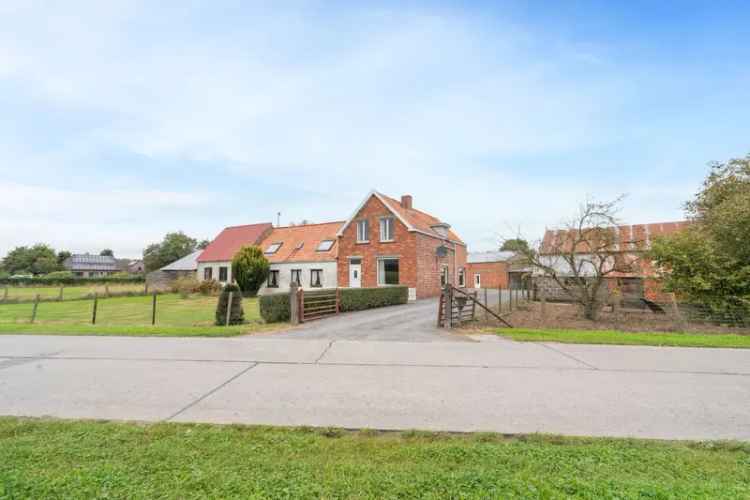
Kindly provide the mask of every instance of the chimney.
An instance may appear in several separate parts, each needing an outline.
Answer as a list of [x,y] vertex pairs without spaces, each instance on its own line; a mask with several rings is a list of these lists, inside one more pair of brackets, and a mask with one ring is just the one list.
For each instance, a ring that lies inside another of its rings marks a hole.
[[408,195],[402,195],[401,200],[401,206],[405,209],[412,209],[413,201],[413,200],[412,196],[407,194]]

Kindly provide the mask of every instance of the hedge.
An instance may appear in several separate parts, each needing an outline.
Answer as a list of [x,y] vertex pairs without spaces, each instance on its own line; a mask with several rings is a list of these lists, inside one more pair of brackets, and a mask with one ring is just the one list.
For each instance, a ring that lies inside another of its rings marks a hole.
[[[340,288],[340,312],[346,312],[357,311],[380,307],[408,303],[408,286],[393,286],[378,288]],[[290,321],[289,293],[277,293],[259,296],[259,305],[261,317],[268,323]]]
[[276,294],[263,295],[259,296],[259,304],[260,314],[264,321],[268,323],[290,321],[290,312],[289,293],[274,293]]
[[145,283],[145,277],[144,275],[129,277],[107,277],[85,278],[81,277],[65,278],[47,278],[43,277],[23,278],[12,278],[0,279],[0,286],[42,286],[79,285],[102,284],[120,284]]
[[341,296],[340,311],[344,312],[364,310],[374,308],[400,304],[404,304],[408,302],[408,287],[404,286],[388,286],[390,287],[370,288],[341,288]]
[[226,284],[222,290],[217,303],[217,307],[215,315],[215,321],[217,326],[223,326],[227,324],[227,309],[229,305],[230,292],[232,299],[228,325],[238,325],[244,323],[244,310],[242,306],[242,294],[240,288],[235,284]]

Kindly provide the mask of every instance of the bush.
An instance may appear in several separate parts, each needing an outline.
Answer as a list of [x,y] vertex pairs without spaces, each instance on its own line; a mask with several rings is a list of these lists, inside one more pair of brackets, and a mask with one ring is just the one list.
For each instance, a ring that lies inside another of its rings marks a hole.
[[75,277],[71,271],[56,271],[47,274],[43,276],[43,280],[64,279],[72,279]]
[[220,283],[215,280],[211,279],[209,280],[205,280],[200,282],[197,291],[201,294],[206,296],[215,295],[219,293],[222,289]]
[[408,302],[408,287],[404,286],[389,286],[391,287],[367,288],[342,288],[340,294],[341,298],[340,309],[341,312],[355,311],[400,304],[404,304]]
[[275,293],[277,294],[261,295],[259,299],[260,316],[268,323],[290,321],[290,312],[289,293]]
[[232,274],[233,278],[246,296],[255,296],[262,285],[268,276],[270,264],[259,247],[255,246],[243,246],[234,256],[232,262]]
[[217,326],[223,326],[227,324],[227,308],[229,301],[229,294],[232,293],[232,300],[231,311],[229,321],[229,325],[236,325],[244,323],[244,311],[242,307],[242,294],[240,289],[237,285],[231,284],[227,284],[223,289],[218,300],[215,318]]
[[171,290],[176,293],[178,293],[184,298],[190,294],[200,292],[201,283],[193,277],[184,276],[176,279],[171,283]]
[[29,276],[29,277],[0,279],[0,285],[20,285],[37,286],[62,285],[81,286],[97,284],[124,284],[145,283],[145,276],[141,275],[135,276],[130,275],[126,278],[110,277],[84,278],[80,277],[54,278],[47,278],[46,276],[36,277]]

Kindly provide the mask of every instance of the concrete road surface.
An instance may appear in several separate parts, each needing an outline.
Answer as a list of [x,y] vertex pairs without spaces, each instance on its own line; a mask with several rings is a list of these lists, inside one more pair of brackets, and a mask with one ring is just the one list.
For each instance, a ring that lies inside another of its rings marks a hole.
[[486,336],[472,342],[397,342],[255,338],[209,339],[31,336],[0,336],[0,415],[10,415],[137,420],[332,426],[359,428],[556,433],[569,435],[622,436],[680,439],[750,439],[750,350],[629,347],[518,343]]

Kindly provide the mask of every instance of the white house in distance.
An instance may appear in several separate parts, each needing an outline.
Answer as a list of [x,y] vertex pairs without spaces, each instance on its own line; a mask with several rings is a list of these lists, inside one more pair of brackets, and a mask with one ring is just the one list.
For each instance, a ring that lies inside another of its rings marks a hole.
[[247,225],[227,227],[206,247],[197,259],[197,279],[202,281],[214,279],[222,283],[231,283],[233,279],[231,275],[231,262],[233,257],[242,246],[251,245],[259,245],[266,236],[272,231],[273,227],[271,223],[260,223]]

